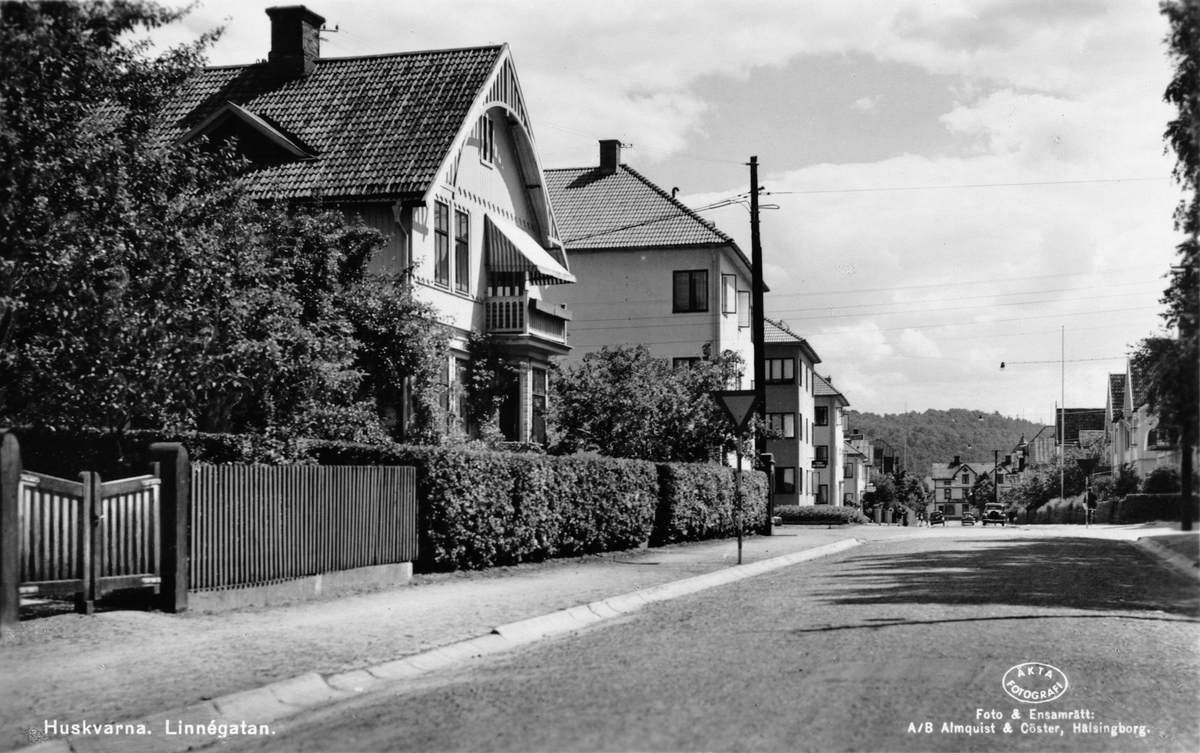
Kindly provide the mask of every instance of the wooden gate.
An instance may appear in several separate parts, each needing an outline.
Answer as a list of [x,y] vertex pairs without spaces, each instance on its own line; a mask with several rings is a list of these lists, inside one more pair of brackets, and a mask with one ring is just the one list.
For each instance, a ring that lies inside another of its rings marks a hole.
[[75,595],[78,612],[92,613],[95,600],[117,588],[152,587],[156,594],[161,583],[161,519],[159,478],[149,475],[101,483],[97,473],[81,472],[79,482],[36,473],[21,472],[18,488],[19,588],[20,595]]

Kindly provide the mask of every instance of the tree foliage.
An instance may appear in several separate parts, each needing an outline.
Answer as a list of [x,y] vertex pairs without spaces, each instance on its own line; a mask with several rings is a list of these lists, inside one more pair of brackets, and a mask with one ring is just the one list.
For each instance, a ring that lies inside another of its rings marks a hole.
[[149,2],[34,3],[0,5],[2,58],[0,149],[5,165],[0,198],[0,420],[25,425],[253,432],[278,439],[298,436],[378,442],[385,438],[377,406],[407,376],[426,381],[438,354],[432,311],[414,301],[402,282],[367,278],[366,263],[383,241],[378,232],[348,223],[340,212],[258,204],[248,199],[236,180],[243,165],[230,145],[193,148],[160,145],[153,134],[161,103],[203,62],[203,51],[217,35],[207,34],[192,44],[149,58],[145,44],[126,42],[128,32],[175,21],[186,11],[167,11]]
[[730,388],[744,368],[741,357],[731,351],[693,364],[691,368],[675,368],[665,359],[652,357],[647,347],[608,347],[586,355],[580,363],[554,366],[551,371],[551,399],[548,424],[554,451],[564,453],[592,451],[611,457],[644,459],[659,462],[714,462],[735,449],[735,436],[709,392]]

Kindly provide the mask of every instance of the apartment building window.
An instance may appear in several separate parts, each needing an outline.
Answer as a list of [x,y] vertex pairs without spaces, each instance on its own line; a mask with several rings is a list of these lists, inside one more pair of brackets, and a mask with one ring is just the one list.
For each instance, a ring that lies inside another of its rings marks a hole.
[[738,291],[737,295],[738,321],[739,328],[750,328],[752,325],[751,296],[751,291]]
[[768,429],[780,433],[784,439],[790,439],[795,438],[795,415],[792,413],[768,413],[766,416]]
[[815,425],[820,426],[828,426],[828,406],[818,406],[814,408]]
[[796,485],[796,476],[794,467],[777,467],[775,470],[775,494],[793,494],[797,492]]
[[435,249],[434,282],[449,287],[450,270],[449,219],[449,206],[441,202],[435,202]]
[[722,313],[727,314],[736,314],[738,309],[738,304],[737,279],[735,275],[722,275]]
[[952,489],[948,488],[943,488],[943,500],[948,501],[952,499]]
[[470,273],[470,223],[469,213],[462,211],[456,211],[455,248],[455,278],[454,282],[456,290],[463,293],[469,293]]
[[794,373],[794,359],[790,358],[782,358],[780,359],[766,359],[766,382],[769,384],[791,384],[795,382]]
[[825,505],[829,504],[828,495],[828,484],[819,484],[816,503],[818,505]]
[[820,445],[815,447],[815,461],[827,465],[828,461],[829,447],[826,445]]
[[854,477],[853,466],[852,464],[844,464],[843,478],[850,479]]
[[672,363],[673,369],[690,369],[699,364],[702,359],[698,357],[680,357],[676,358],[673,358]]
[[692,313],[708,311],[708,270],[674,271],[673,313]]

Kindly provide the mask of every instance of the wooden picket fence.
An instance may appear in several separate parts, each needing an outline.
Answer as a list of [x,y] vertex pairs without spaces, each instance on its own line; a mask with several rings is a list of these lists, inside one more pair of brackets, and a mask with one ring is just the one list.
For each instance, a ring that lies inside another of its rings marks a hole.
[[253,466],[196,464],[192,468],[189,590],[196,591],[265,585],[318,574],[369,566],[415,561],[417,550],[415,468],[392,466]]

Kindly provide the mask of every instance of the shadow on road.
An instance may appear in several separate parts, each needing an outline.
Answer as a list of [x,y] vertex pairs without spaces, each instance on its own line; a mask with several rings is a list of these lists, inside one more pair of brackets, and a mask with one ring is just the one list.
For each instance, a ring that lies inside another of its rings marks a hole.
[[826,582],[833,587],[819,590],[814,594],[832,603],[848,605],[880,604],[999,605],[1127,612],[1160,612],[1200,618],[1200,591],[1194,582],[1166,568],[1125,541],[1062,538],[1053,540],[1001,539],[984,541],[969,539],[970,549],[953,549],[904,554],[876,554],[843,559],[843,567]]

